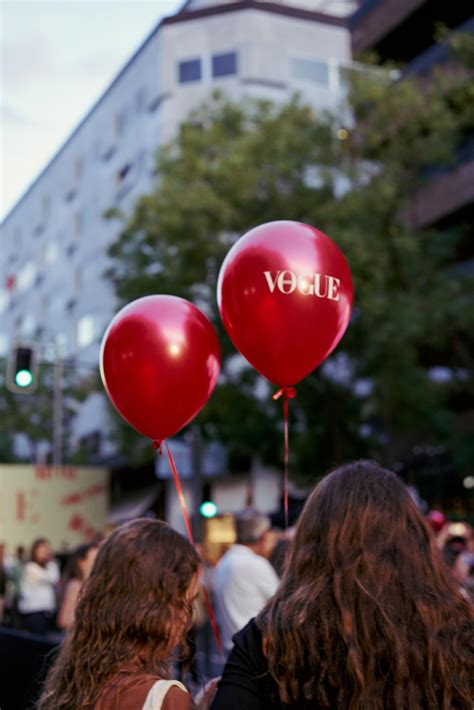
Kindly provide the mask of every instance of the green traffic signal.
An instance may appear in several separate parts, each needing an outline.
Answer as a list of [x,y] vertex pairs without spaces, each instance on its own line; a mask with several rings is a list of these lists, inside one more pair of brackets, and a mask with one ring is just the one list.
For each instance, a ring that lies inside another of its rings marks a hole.
[[202,503],[199,510],[202,516],[206,518],[212,518],[216,516],[217,512],[217,505],[211,501],[207,501]]
[[15,376],[15,384],[19,387],[27,387],[32,384],[33,378],[32,373],[28,370],[22,369],[17,372]]
[[38,384],[38,374],[39,360],[38,353],[39,349],[36,343],[32,342],[23,342],[14,344],[9,354],[5,383],[7,389],[13,393],[24,394],[31,394],[36,391]]

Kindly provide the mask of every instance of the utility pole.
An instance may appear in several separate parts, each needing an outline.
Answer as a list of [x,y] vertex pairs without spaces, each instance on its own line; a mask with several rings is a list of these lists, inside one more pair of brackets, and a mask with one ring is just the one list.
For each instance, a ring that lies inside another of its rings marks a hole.
[[58,467],[62,466],[63,460],[63,393],[64,371],[64,365],[62,355],[62,350],[58,342],[56,344],[54,366],[54,384],[53,407],[53,465]]
[[194,529],[198,542],[202,536],[202,522],[200,516],[200,506],[202,502],[202,484],[203,480],[202,463],[202,441],[200,431],[198,426],[195,423],[191,428],[191,472],[192,476],[191,481],[192,503],[191,511],[194,521]]

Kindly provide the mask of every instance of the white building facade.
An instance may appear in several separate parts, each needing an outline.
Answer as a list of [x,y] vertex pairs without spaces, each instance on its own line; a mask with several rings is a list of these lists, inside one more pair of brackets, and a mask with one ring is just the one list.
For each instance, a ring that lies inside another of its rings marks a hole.
[[[97,368],[101,336],[117,308],[113,288],[104,275],[108,265],[107,250],[118,236],[118,222],[104,220],[104,212],[113,206],[129,212],[138,196],[150,190],[154,177],[156,148],[170,140],[191,109],[205,100],[214,89],[220,89],[233,99],[250,96],[282,102],[298,92],[317,109],[336,107],[342,95],[341,69],[350,64],[350,35],[343,17],[321,14],[330,8],[329,0],[289,0],[282,2],[207,0],[189,0],[177,15],[164,19],[142,45],[25,194],[6,217],[2,225],[0,263],[0,344],[4,355],[15,341],[32,340],[46,345],[59,342],[64,356],[76,358],[86,367]],[[103,428],[107,408],[101,395],[93,395],[83,406],[74,426],[77,441]],[[344,0],[330,0],[335,13],[351,9]]]

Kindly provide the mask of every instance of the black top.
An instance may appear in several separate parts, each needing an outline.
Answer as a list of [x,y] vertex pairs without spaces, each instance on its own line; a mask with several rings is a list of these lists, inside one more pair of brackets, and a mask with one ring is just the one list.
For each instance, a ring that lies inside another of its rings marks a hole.
[[302,710],[310,707],[317,710],[318,706],[316,702],[284,705],[279,701],[276,683],[268,672],[267,663],[262,650],[262,637],[253,618],[244,628],[233,637],[234,646],[226,663],[211,710],[267,710],[271,708],[275,710]]

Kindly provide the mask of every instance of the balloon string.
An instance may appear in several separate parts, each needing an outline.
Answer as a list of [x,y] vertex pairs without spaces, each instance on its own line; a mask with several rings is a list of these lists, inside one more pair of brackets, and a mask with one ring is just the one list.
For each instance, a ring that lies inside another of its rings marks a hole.
[[176,467],[172,453],[167,443],[165,443],[165,447],[168,457],[173,477],[185,524],[187,535],[190,542],[194,545],[193,535],[190,518],[187,507],[186,501],[184,496],[180,477]]
[[289,496],[288,491],[289,483],[288,479],[289,461],[289,409],[288,400],[294,398],[296,395],[296,389],[293,387],[283,387],[278,392],[273,395],[273,399],[278,400],[282,395],[284,398],[284,492],[283,490],[284,506],[285,530],[288,530],[289,516]]
[[[179,474],[177,470],[173,456],[167,443],[165,441],[165,446],[169,461],[181,508],[189,541],[194,545],[194,541],[193,536],[191,522],[185,499]],[[207,590],[203,585],[204,598],[212,629],[220,655],[224,657],[220,635],[213,610],[211,601],[208,594]],[[153,445],[161,454],[161,442],[154,442]],[[155,443],[159,443],[159,446],[155,446]]]
[[203,586],[204,599],[212,629],[220,655],[224,659],[224,654],[221,640],[219,631],[213,610],[212,605],[207,588]]

